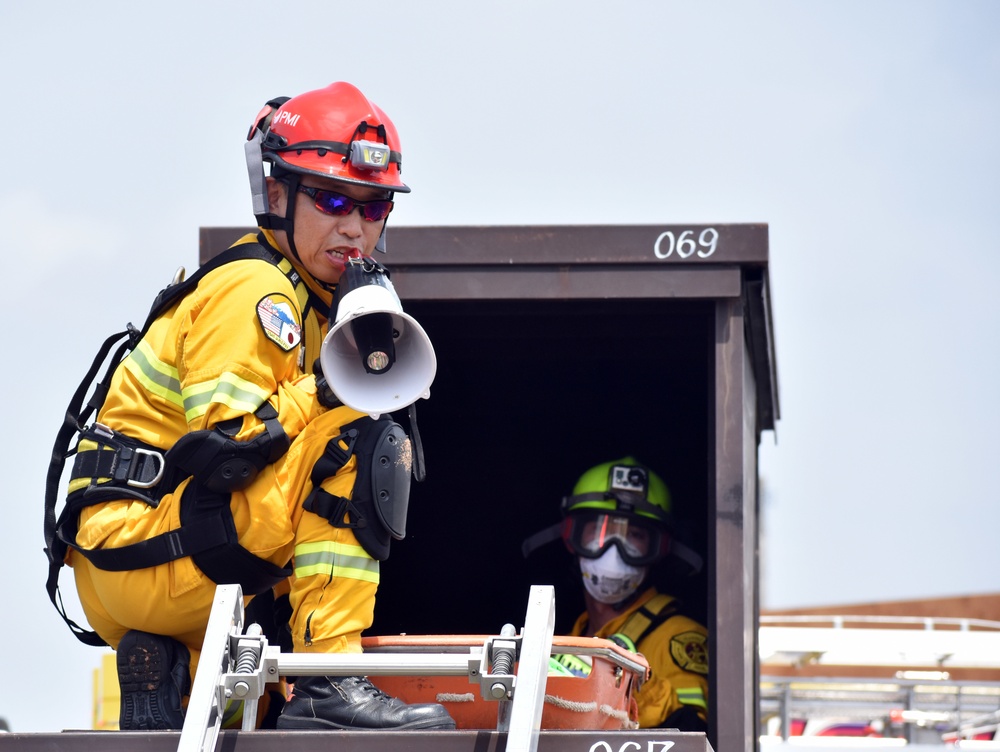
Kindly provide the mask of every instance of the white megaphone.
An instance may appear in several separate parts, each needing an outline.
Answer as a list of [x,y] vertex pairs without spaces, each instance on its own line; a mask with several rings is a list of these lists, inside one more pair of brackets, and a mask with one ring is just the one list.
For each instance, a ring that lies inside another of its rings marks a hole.
[[431,384],[436,374],[436,356],[431,342],[417,321],[402,311],[402,306],[384,267],[370,258],[351,259],[338,284],[331,312],[331,324],[320,351],[321,368],[329,386],[340,401],[357,411],[376,416],[406,407],[421,398],[429,398]]

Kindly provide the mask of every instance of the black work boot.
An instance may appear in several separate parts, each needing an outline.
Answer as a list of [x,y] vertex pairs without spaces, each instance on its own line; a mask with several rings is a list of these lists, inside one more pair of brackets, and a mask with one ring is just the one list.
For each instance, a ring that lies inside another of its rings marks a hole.
[[184,645],[172,638],[134,630],[126,633],[117,647],[117,666],[121,695],[119,729],[126,730],[181,729],[184,721],[182,699],[190,691],[189,651]]
[[277,721],[278,729],[359,729],[382,730],[405,729],[455,729],[455,722],[442,705],[430,703],[410,705],[379,690],[365,676],[335,677],[312,676],[300,678],[295,682],[292,693]]

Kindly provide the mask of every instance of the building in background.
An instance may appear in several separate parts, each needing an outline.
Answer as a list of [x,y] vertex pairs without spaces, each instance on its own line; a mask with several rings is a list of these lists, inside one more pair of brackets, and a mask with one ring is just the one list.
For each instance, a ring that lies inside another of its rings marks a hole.
[[955,742],[963,739],[996,740],[1000,716],[1000,593],[941,598],[768,611],[761,614],[760,643],[761,669],[761,725],[763,734],[775,736],[867,736],[896,737],[911,742]]

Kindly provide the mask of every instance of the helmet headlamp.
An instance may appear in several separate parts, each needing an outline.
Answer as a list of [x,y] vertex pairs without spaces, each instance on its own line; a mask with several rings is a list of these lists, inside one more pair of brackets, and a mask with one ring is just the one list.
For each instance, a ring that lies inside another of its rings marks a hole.
[[389,147],[385,144],[375,142],[367,140],[355,140],[350,143],[350,161],[353,166],[361,169],[385,171],[389,168],[391,155]]

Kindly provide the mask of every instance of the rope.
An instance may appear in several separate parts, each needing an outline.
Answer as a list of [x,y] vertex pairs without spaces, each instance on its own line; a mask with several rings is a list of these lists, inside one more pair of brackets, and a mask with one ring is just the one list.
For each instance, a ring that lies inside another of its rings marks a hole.
[[606,704],[602,704],[599,711],[608,716],[617,720],[622,723],[623,729],[636,729],[640,726],[637,721],[632,721],[629,717],[627,712],[614,708]]
[[583,702],[573,701],[552,695],[546,694],[544,700],[557,707],[575,712],[584,713],[592,712],[597,709],[597,702]]
[[435,696],[438,703],[449,702],[475,702],[475,695],[472,693],[439,693]]

